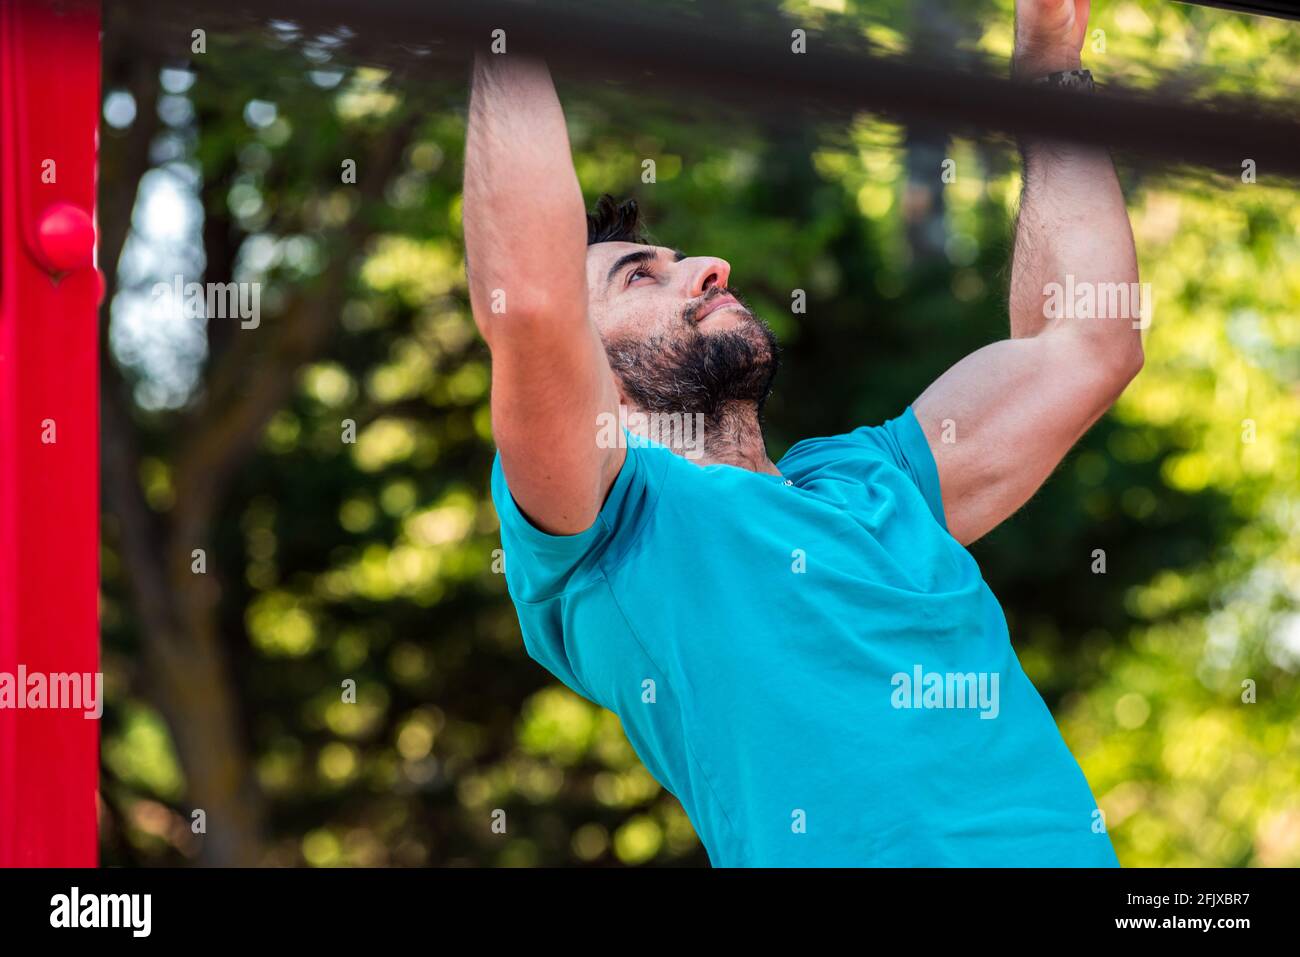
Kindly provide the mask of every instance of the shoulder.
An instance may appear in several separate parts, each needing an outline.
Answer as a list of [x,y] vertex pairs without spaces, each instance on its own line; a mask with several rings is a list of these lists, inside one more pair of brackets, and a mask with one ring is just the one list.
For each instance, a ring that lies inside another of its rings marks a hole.
[[792,469],[805,469],[833,463],[849,458],[860,461],[877,460],[898,466],[904,465],[910,457],[922,454],[929,455],[929,446],[910,405],[898,416],[878,425],[862,426],[847,432],[805,439],[792,446],[779,463],[784,473],[788,475]]
[[908,406],[901,414],[878,425],[859,427],[848,432],[803,440],[795,444],[777,464],[781,472],[799,485],[820,476],[858,482],[889,481],[904,478],[921,492],[937,520],[946,527],[936,463],[927,438],[912,408]]

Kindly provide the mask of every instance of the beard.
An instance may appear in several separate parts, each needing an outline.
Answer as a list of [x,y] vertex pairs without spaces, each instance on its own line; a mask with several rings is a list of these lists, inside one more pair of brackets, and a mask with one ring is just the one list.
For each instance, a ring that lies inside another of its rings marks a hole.
[[725,290],[740,303],[745,315],[737,326],[713,332],[702,332],[696,323],[696,316],[723,292],[704,297],[683,309],[676,327],[670,332],[640,340],[624,339],[605,343],[610,366],[620,380],[627,399],[645,413],[703,414],[705,422],[715,426],[739,404],[751,406],[760,415],[772,388],[779,362],[778,344],[774,332],[752,312],[733,290]]

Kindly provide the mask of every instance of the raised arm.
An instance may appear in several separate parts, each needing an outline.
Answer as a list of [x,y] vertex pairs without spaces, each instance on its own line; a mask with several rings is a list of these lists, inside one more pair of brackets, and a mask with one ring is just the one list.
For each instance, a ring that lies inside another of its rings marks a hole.
[[[983,536],[1027,501],[1086,430],[1108,409],[1141,367],[1143,359],[1135,250],[1125,206],[1110,158],[1104,150],[1043,141],[1023,142],[1024,184],[1016,233],[1010,292],[1010,339],[982,348],[953,366],[921,395],[913,406],[936,459],[949,531],[964,544]],[[1015,73],[1026,79],[1079,68],[1089,0],[1017,0]]]
[[587,312],[585,211],[571,156],[563,113],[544,62],[503,54],[479,56],[475,62],[466,149],[463,217],[470,296],[475,320],[490,348],[493,364],[491,407],[494,434],[510,490],[521,509],[543,530],[556,534],[575,534],[591,526],[623,461],[626,450],[597,448],[596,423],[599,412],[617,413],[618,399],[606,354]]

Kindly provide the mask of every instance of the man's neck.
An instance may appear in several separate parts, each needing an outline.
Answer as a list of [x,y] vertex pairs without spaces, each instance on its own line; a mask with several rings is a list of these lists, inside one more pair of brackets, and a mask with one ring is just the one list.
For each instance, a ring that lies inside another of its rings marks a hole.
[[752,403],[734,402],[726,405],[718,414],[704,418],[697,430],[683,430],[684,435],[659,426],[659,434],[633,427],[634,421],[629,416],[629,429],[644,435],[668,447],[675,453],[698,465],[724,464],[756,472],[777,475],[782,474],[768,457],[756,407]]

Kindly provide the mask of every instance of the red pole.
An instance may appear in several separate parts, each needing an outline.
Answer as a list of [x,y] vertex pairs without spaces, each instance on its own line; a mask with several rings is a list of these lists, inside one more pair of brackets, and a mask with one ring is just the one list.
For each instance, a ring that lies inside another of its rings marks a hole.
[[97,304],[100,282],[92,263],[100,66],[99,3],[74,0],[1,0],[0,5],[0,866],[94,866],[97,862],[98,720],[88,717],[98,669],[98,432]]

